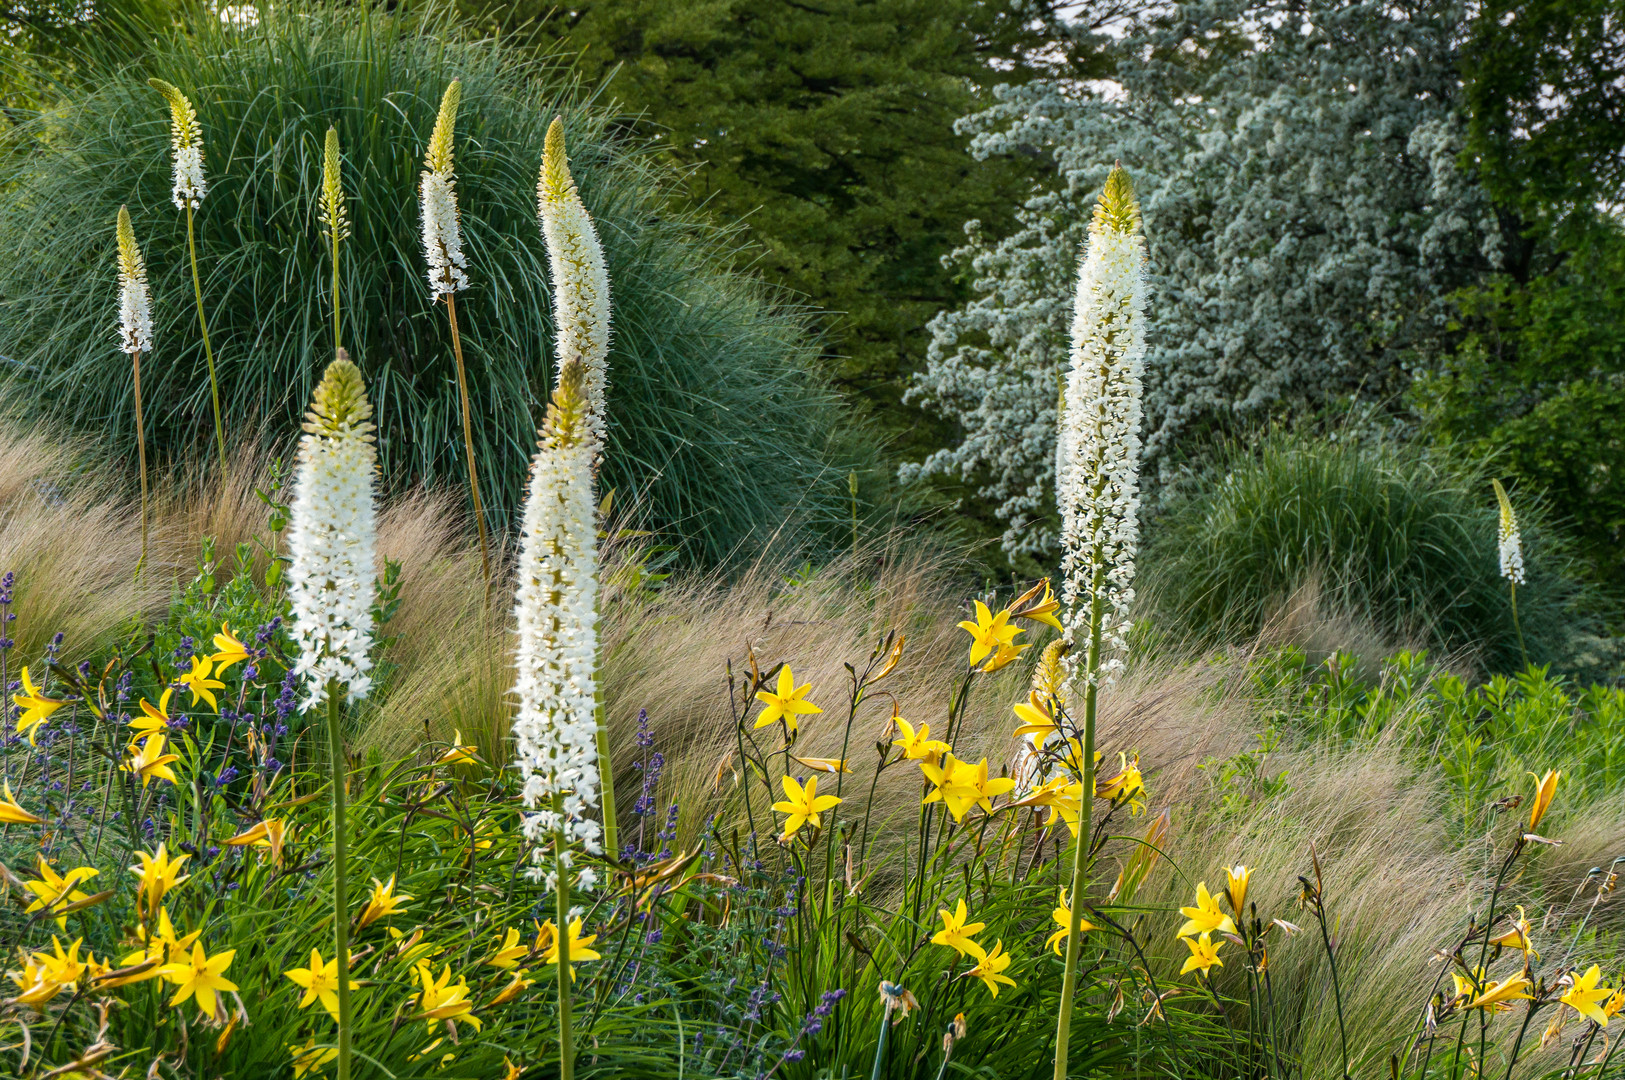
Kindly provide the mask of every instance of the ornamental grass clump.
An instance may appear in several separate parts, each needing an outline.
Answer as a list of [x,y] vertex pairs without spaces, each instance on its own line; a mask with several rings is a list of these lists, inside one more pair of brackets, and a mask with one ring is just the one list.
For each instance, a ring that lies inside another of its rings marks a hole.
[[334,946],[338,1033],[336,1067],[340,1080],[349,1080],[351,1059],[346,791],[348,772],[341,708],[364,699],[371,687],[375,534],[374,475],[377,468],[370,409],[360,371],[341,348],[316,389],[301,439],[289,528],[288,604],[300,656],[293,673],[304,678],[311,691],[305,707],[326,700],[332,807]]

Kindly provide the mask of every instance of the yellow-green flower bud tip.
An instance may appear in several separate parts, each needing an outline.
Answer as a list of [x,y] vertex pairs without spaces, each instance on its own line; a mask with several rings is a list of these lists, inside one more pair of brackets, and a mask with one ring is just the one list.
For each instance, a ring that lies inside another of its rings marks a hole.
[[1108,229],[1125,234],[1135,232],[1140,225],[1140,208],[1135,199],[1131,180],[1121,165],[1117,163],[1109,174],[1094,212],[1093,229]]
[[126,206],[121,206],[117,217],[117,234],[119,269],[122,281],[145,282],[146,274],[143,259],[134,235],[130,216]]
[[577,191],[569,168],[565,144],[565,132],[562,117],[555,117],[549,127],[546,136],[539,194],[544,201],[561,202],[572,198]]
[[453,169],[453,146],[455,122],[461,94],[460,80],[453,80],[446,88],[441,102],[425,160],[426,169],[437,174],[450,174]]
[[567,448],[575,445],[583,438],[586,418],[586,367],[579,359],[571,359],[562,368],[558,385],[554,392],[544,420],[539,446],[543,448]]
[[330,363],[314,393],[311,407],[302,426],[304,431],[320,436],[329,437],[344,433],[359,434],[368,442],[375,427],[369,422],[372,412],[360,370],[350,359],[346,351],[340,348],[334,361]]
[[170,107],[172,120],[172,139],[176,150],[201,145],[201,131],[194,108],[188,97],[178,88],[164,80],[149,78],[149,84],[164,96]]
[[336,127],[330,127],[326,134],[323,171],[323,186],[321,198],[321,220],[324,227],[335,233],[338,239],[344,239],[349,235],[344,192],[342,187],[339,138]]

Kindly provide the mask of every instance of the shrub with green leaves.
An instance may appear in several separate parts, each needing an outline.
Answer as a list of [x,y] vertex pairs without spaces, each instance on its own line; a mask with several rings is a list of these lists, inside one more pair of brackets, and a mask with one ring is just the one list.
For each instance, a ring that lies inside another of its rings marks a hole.
[[0,350],[10,359],[0,380],[24,408],[130,444],[131,388],[116,355],[113,216],[128,203],[151,273],[156,344],[142,366],[149,439],[171,459],[202,450],[213,431],[182,216],[170,204],[168,108],[145,80],[152,75],[178,85],[196,104],[210,188],[197,214],[202,288],[230,438],[291,431],[331,350],[329,298],[311,285],[330,273],[318,220],[324,131],[337,125],[353,224],[340,279],[346,345],[374,388],[382,472],[394,484],[461,478],[460,420],[448,328],[427,293],[418,234],[417,177],[442,90],[455,77],[464,83],[458,155],[460,208],[472,287],[458,301],[473,398],[476,450],[496,527],[516,505],[555,366],[546,252],[536,217],[535,189],[547,122],[562,112],[579,189],[603,236],[614,292],[609,446],[602,486],[656,527],[678,527],[689,558],[720,559],[765,523],[843,514],[847,468],[831,459],[839,408],[812,368],[815,350],[801,316],[753,280],[726,269],[729,237],[673,203],[668,172],[612,131],[611,114],[575,86],[564,64],[524,60],[497,44],[458,41],[451,27],[349,7],[263,10],[256,26],[229,25],[208,14],[164,28],[142,44],[90,46],[75,84],[6,134],[0,175],[10,195],[0,215]]
[[[1312,578],[1318,578],[1323,600],[1336,609],[1358,614],[1388,634],[1421,637],[1451,650],[1470,651],[1494,671],[1522,667],[1507,583],[1497,575],[1497,505],[1485,466],[1466,467],[1403,445],[1326,441],[1302,434],[1270,437],[1257,449],[1232,448],[1226,461],[1147,530],[1149,590],[1159,617],[1201,636],[1255,633],[1279,604]],[[1518,613],[1532,662],[1584,667],[1601,663],[1594,640],[1586,636],[1591,598],[1570,576],[1571,557],[1562,538],[1545,525],[1539,505],[1519,504],[1529,579],[1518,591]]]

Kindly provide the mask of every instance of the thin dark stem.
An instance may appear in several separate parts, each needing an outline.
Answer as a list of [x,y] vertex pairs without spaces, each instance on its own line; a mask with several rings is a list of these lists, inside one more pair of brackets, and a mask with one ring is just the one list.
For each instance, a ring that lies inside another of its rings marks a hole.
[[487,532],[477,475],[472,433],[471,415],[465,368],[456,313],[454,294],[448,291],[445,296],[453,345],[461,408],[461,415],[470,488],[481,553],[482,567],[489,603],[492,580]]
[[226,461],[217,374],[205,317],[198,266],[194,229],[194,217],[193,210],[189,203],[187,209],[188,240],[191,270],[194,284],[194,292],[210,382],[214,424],[217,438],[217,447],[222,474],[224,476]]

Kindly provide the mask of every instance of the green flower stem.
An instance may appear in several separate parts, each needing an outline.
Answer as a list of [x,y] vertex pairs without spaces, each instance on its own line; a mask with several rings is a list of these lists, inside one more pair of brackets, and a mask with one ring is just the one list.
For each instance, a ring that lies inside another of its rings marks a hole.
[[217,438],[217,447],[222,474],[226,467],[226,459],[217,375],[205,317],[198,266],[195,238],[193,209],[188,203],[187,212],[188,243],[195,298],[205,353],[210,382],[214,424]]
[[878,1038],[876,1052],[871,1073],[871,1080],[880,1080],[889,1030],[891,1026],[890,1017],[892,1010],[892,1005],[888,1002],[883,1012],[881,1030]]
[[456,314],[454,293],[448,292],[445,296],[454,351],[467,465],[473,509],[478,533],[484,578],[489,602],[492,582],[487,533],[477,476],[472,434],[470,408],[465,369]]
[[146,564],[148,552],[149,507],[148,481],[144,437],[144,427],[140,378],[140,351],[132,353],[134,386],[134,404],[137,433],[141,499],[141,555],[136,571],[137,578]]
[[1516,598],[1516,582],[1509,582],[1511,606],[1511,611],[1521,655],[1525,669],[1529,668],[1530,664],[1525,645],[1518,614]]
[[599,613],[602,601],[602,588],[595,595],[595,631],[596,651],[594,669],[596,675],[594,697],[595,738],[600,778],[600,801],[604,838],[604,852],[612,861],[619,857],[618,833],[610,739],[603,697],[602,674],[602,640]]
[[568,869],[564,862],[566,847],[562,829],[556,836],[556,892],[557,898],[556,933],[558,960],[559,1045],[560,1053],[559,1080],[573,1080],[573,1040],[571,1010],[572,994],[569,949],[570,944],[569,891]]
[[1081,944],[1082,899],[1087,882],[1095,777],[1094,753],[1098,695],[1097,677],[1100,660],[1102,634],[1104,570],[1097,568],[1092,591],[1089,647],[1086,657],[1083,737],[1081,753],[1083,771],[1079,813],[1079,826],[1075,849],[1069,904],[1071,915],[1060,1000],[1053,1075],[1056,1080],[1067,1080],[1069,1041]]
[[332,251],[332,299],[335,353],[342,348],[341,335],[339,273],[340,241],[338,224],[335,220],[330,230]]
[[351,1024],[349,960],[349,905],[347,893],[347,819],[346,796],[347,762],[342,731],[341,686],[337,681],[330,681],[327,688],[327,701],[332,789],[334,899],[334,944],[337,970],[338,1022],[336,1073],[338,1080],[349,1080],[351,1060]]

